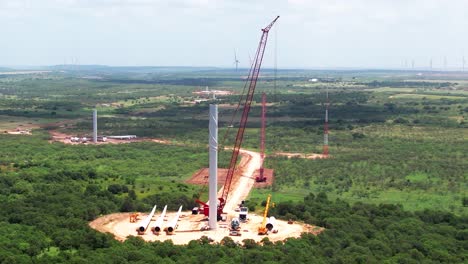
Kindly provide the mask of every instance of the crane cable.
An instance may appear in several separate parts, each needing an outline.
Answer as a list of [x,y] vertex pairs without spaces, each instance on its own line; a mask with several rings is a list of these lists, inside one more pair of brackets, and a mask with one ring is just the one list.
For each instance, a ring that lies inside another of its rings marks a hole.
[[[254,61],[251,62],[251,67],[249,71],[249,74],[244,85],[242,92],[239,97],[239,100],[237,106],[232,115],[230,122],[224,135],[219,145],[218,146],[218,153],[225,150],[224,149],[225,142],[230,133],[231,129],[232,128],[233,128],[234,119],[235,119],[239,111],[241,105],[245,96],[246,96],[246,90],[250,75],[250,74],[253,70]],[[206,178],[199,192],[198,196],[200,197],[202,193],[206,191],[208,183],[208,178]]]

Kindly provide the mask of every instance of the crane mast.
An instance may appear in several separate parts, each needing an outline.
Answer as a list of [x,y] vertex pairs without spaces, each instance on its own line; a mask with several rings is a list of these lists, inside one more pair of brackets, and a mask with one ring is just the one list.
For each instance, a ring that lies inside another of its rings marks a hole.
[[277,16],[269,25],[262,30],[263,33],[260,40],[258,48],[256,52],[255,59],[252,65],[247,82],[250,82],[247,94],[245,97],[244,106],[232,154],[228,171],[226,178],[226,183],[224,187],[222,195],[219,199],[220,203],[220,211],[222,212],[228,197],[238,158],[244,134],[253,97],[256,85],[268,38],[268,34],[274,23],[278,20],[279,16]]

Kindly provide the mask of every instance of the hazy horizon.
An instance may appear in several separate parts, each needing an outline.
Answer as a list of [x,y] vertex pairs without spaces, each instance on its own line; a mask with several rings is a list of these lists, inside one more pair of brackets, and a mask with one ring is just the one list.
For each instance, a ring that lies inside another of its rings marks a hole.
[[[236,71],[235,66],[212,66],[208,65],[204,66],[193,66],[175,65],[171,66],[163,65],[116,65],[94,64],[59,64],[55,65],[0,65],[0,71],[3,67],[8,70],[25,71],[35,71],[39,70],[43,71],[52,70],[51,67],[55,67],[59,68],[62,67],[72,69],[72,68],[87,67],[97,67],[120,68],[174,68],[193,68],[194,70],[199,69]],[[277,66],[276,70],[281,71],[288,71],[292,70],[305,71],[404,71],[427,72],[431,71],[438,72],[462,72],[461,68],[446,68],[448,69],[441,68],[417,67],[413,68],[397,67],[331,67],[281,67]],[[273,71],[276,69],[271,66],[262,67],[261,71]],[[238,70],[241,73],[250,69],[246,67],[239,67]],[[463,72],[467,72],[468,65],[465,65],[465,69]]]
[[235,50],[240,63],[239,67],[248,68],[250,59],[254,54],[263,28],[277,15],[281,16],[271,31],[263,67],[273,68],[276,45],[278,69],[335,69],[339,68],[372,69],[392,69],[411,68],[414,61],[414,69],[428,69],[431,61],[434,69],[461,69],[463,56],[468,60],[468,54],[464,54],[468,38],[465,33],[468,23],[463,12],[468,9],[468,1],[458,0],[449,1],[429,0],[394,1],[342,0],[327,1],[287,0],[270,1],[264,0],[246,1],[220,0],[177,0],[173,1],[151,0],[44,0],[39,3],[29,0],[0,0],[0,23],[5,26],[0,28],[3,40],[0,44],[0,65],[7,67],[61,65],[67,64],[121,66],[204,67],[232,68]]

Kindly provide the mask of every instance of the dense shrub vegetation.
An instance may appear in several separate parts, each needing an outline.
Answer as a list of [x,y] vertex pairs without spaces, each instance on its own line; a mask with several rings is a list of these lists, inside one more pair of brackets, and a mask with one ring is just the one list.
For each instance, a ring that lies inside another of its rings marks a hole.
[[[301,203],[278,203],[271,213],[283,218],[303,220],[307,223],[325,226],[327,230],[317,236],[305,234],[299,239],[289,239],[284,242],[271,243],[266,236],[261,246],[247,239],[239,246],[228,237],[219,245],[210,245],[207,237],[191,242],[186,246],[176,246],[169,242],[159,242],[147,243],[137,237],[131,238],[123,243],[116,242],[110,235],[101,234],[87,227],[87,218],[100,211],[115,210],[116,200],[109,193],[101,192],[84,195],[72,187],[53,189],[27,199],[22,202],[12,202],[1,207],[3,213],[0,240],[5,241],[0,248],[0,261],[7,263],[155,263],[208,263],[219,262],[223,263],[256,262],[300,263],[463,263],[466,259],[468,233],[466,229],[468,219],[440,211],[427,210],[414,213],[405,212],[398,206],[385,204],[377,205],[356,204],[352,206],[342,200],[332,201],[327,199],[325,193],[309,194]],[[44,198],[53,194],[54,198]]]

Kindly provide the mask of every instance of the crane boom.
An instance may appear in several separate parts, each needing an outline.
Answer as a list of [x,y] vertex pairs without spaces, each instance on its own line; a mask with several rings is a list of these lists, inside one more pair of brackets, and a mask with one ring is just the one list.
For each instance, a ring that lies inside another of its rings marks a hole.
[[255,59],[252,65],[247,82],[250,82],[247,94],[245,97],[244,106],[232,154],[228,171],[226,178],[226,182],[223,191],[222,196],[219,198],[220,202],[220,211],[222,212],[228,197],[238,158],[239,153],[243,139],[244,133],[246,126],[251,105],[263,58],[268,38],[268,34],[274,23],[278,20],[279,16],[277,16],[268,26],[262,29],[263,34],[262,35],[256,52]]
[[[264,54],[269,32],[274,23],[278,20],[279,16],[277,16],[268,26],[262,29],[262,35],[256,53],[254,62],[253,62],[244,88],[246,88],[248,83],[248,90],[247,95],[239,100],[239,106],[243,99],[245,99],[242,115],[237,133],[235,142],[225,183],[221,197],[218,198],[219,202],[217,206],[217,218],[220,220],[228,197],[237,162],[245,130],[252,101]],[[205,216],[209,216],[209,205],[197,199],[196,202],[203,206],[203,213]],[[215,205],[216,203],[210,201],[210,204]]]

